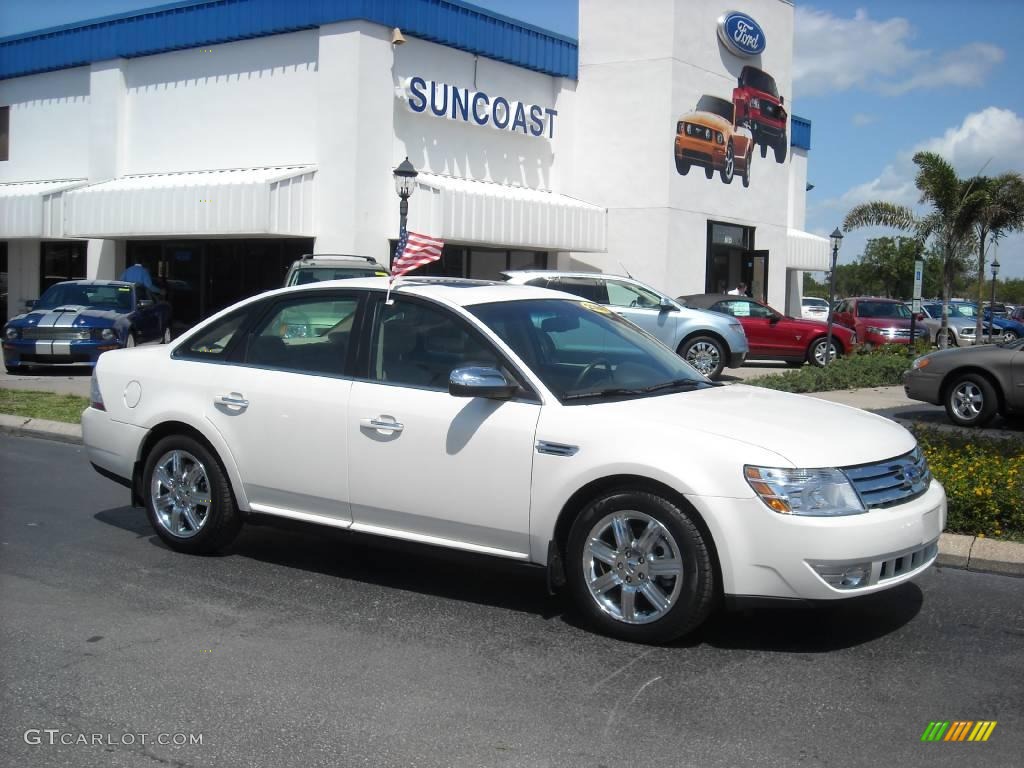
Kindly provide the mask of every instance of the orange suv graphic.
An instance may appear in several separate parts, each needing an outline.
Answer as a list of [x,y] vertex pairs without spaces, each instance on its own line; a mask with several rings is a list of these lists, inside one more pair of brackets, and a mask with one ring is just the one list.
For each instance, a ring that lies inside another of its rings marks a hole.
[[674,147],[676,170],[685,176],[694,165],[703,167],[707,178],[711,179],[717,169],[723,183],[730,184],[737,173],[741,177],[744,187],[749,187],[753,142],[753,136],[749,129],[735,124],[733,104],[728,100],[704,94],[699,100],[694,111],[685,115],[678,121]]

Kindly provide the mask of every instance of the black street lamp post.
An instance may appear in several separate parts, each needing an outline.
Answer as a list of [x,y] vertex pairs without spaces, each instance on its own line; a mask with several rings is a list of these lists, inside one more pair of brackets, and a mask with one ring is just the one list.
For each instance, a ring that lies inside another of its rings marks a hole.
[[415,187],[414,182],[418,172],[407,157],[393,170],[396,191],[400,199],[400,230],[399,237],[405,231],[408,213],[408,199],[413,194]]
[[831,235],[830,238],[832,248],[830,277],[829,282],[829,302],[827,322],[827,339],[824,358],[824,364],[826,365],[832,361],[832,344],[833,306],[835,299],[835,289],[836,269],[839,249],[843,238],[843,235],[838,226]]
[[996,281],[1000,267],[997,256],[995,256],[991,265],[992,280],[989,313],[990,313],[989,322],[989,343],[992,343],[992,339],[995,328],[994,324],[995,314],[995,301]]

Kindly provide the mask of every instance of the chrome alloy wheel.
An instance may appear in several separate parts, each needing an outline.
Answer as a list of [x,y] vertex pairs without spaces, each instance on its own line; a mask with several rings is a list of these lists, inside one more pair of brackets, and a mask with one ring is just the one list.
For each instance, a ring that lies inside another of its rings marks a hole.
[[178,538],[191,538],[200,532],[210,515],[212,504],[212,494],[206,468],[195,456],[184,450],[172,450],[162,455],[154,467],[150,489],[151,498],[157,521],[166,531]]
[[709,376],[718,368],[720,361],[720,352],[717,346],[710,342],[705,341],[701,341],[692,345],[686,352],[685,360],[705,376]]
[[950,406],[957,417],[965,421],[973,421],[979,417],[984,405],[984,395],[980,387],[973,381],[967,380],[961,382],[955,387],[950,396]]
[[824,366],[826,363],[826,347],[828,347],[828,362],[833,362],[837,356],[837,350],[834,341],[830,346],[826,340],[821,340],[815,344],[813,351],[813,356],[815,361],[818,366]]
[[666,615],[675,604],[683,584],[683,564],[679,547],[669,530],[658,520],[640,511],[624,510],[605,515],[589,532],[581,563],[585,582],[592,597],[602,612],[618,621],[630,624],[645,624],[656,621]]

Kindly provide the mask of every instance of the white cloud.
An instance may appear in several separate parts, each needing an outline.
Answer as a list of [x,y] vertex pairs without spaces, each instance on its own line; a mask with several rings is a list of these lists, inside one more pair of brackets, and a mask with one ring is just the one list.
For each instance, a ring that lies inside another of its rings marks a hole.
[[871,124],[877,122],[878,118],[874,115],[863,113],[855,113],[851,119],[854,126],[861,127],[866,126]]
[[864,9],[858,9],[852,18],[842,18],[810,7],[798,6],[795,12],[795,30],[793,76],[796,95],[804,97],[857,88],[896,96],[912,90],[951,86],[974,87],[982,84],[990,69],[1004,59],[1005,51],[993,45],[975,42],[937,57],[928,49],[912,47],[914,29],[907,19],[896,17],[884,20],[872,20]]

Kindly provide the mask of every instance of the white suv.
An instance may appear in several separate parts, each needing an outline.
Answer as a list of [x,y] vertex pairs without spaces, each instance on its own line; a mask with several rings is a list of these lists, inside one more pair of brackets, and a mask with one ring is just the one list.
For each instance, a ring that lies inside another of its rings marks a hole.
[[[945,490],[933,480],[912,434],[882,417],[820,400],[742,385],[720,386],[700,375],[671,351],[602,305],[545,289],[466,280],[410,279],[400,282],[386,302],[386,279],[356,279],[267,292],[225,309],[171,344],[107,352],[98,360],[82,425],[88,457],[100,473],[125,484],[167,546],[187,554],[212,552],[232,541],[246,516],[253,512],[505,558],[544,567],[553,586],[566,586],[576,608],[598,629],[635,641],[667,641],[703,622],[720,595],[833,600],[877,592],[911,579],[933,563],[946,516]],[[318,318],[311,333],[296,336],[288,331],[301,317]],[[822,424],[844,439],[821,442]]]
[[285,287],[332,280],[361,277],[384,276],[389,274],[388,269],[371,257],[363,256],[335,254],[307,254],[294,262],[289,269],[284,282]]
[[749,350],[747,338],[742,325],[736,320],[716,312],[686,307],[650,286],[629,277],[596,273],[560,272],[545,270],[518,270],[501,273],[509,283],[545,287],[566,292],[608,307],[636,324],[674,350],[701,373],[711,378],[718,378],[725,367],[738,368],[742,366]]

